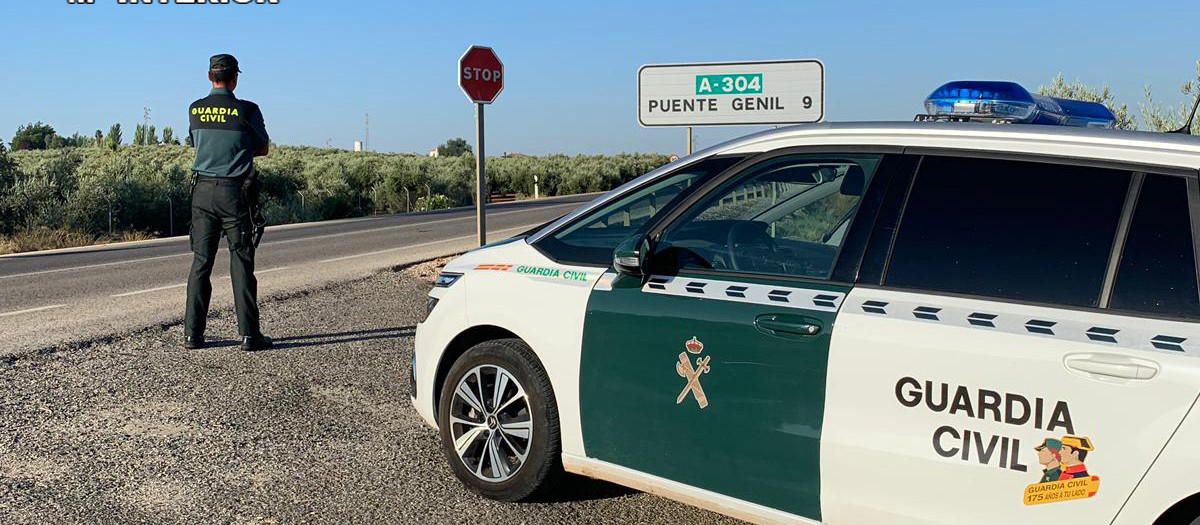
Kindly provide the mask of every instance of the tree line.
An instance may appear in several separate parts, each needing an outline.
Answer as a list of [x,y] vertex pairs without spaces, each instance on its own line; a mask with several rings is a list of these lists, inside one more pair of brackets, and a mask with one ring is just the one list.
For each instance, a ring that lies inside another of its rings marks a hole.
[[[1049,84],[1038,87],[1038,94],[1102,103],[1111,110],[1116,118],[1114,128],[1124,130],[1140,130],[1156,132],[1172,131],[1184,126],[1196,97],[1200,95],[1200,61],[1196,61],[1195,75],[1181,85],[1178,90],[1184,100],[1175,106],[1160,103],[1155,97],[1153,89],[1148,85],[1143,88],[1143,100],[1137,106],[1140,118],[1135,117],[1128,103],[1119,101],[1106,84],[1099,87],[1090,86],[1078,80],[1069,83],[1061,72]],[[1200,135],[1200,120],[1190,123],[1192,135]]]
[[[0,142],[0,239],[67,231],[73,239],[120,239],[125,232],[139,232],[145,236],[179,235],[188,232],[191,168],[196,152],[183,144],[148,141],[151,131],[147,129],[144,144],[113,147],[99,143],[7,151]],[[450,141],[443,145],[450,156],[426,157],[409,154],[364,153],[306,147],[273,146],[271,154],[255,161],[264,186],[265,214],[271,224],[279,224],[443,208],[474,203],[474,158],[464,142]],[[536,175],[541,196],[605,191],[668,162],[665,154],[620,154],[616,155],[581,155],[515,156],[488,158],[489,193],[532,197]]]
[[[122,146],[124,139],[121,124],[118,123],[111,125],[107,134],[98,129],[93,136],[83,135],[77,132],[68,137],[60,136],[53,127],[40,121],[19,127],[10,143],[13,151],[99,147],[115,150]],[[135,128],[132,145],[180,145],[180,141],[171,127],[163,127],[161,140],[155,126],[139,124]],[[191,146],[190,137],[186,137],[187,145]]]

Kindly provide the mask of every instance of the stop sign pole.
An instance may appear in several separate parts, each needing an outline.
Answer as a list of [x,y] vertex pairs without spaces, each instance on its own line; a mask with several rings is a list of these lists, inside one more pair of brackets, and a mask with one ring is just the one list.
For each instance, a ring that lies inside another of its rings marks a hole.
[[476,166],[477,170],[476,191],[477,223],[477,240],[479,246],[484,246],[486,242],[486,208],[485,203],[488,198],[486,191],[485,161],[486,157],[484,139],[485,134],[484,113],[484,103],[476,102],[476,121],[477,147]]
[[459,62],[458,75],[460,86],[466,95],[476,105],[477,150],[476,154],[477,182],[476,186],[477,232],[478,243],[481,247],[486,244],[486,218],[485,205],[487,200],[485,171],[484,106],[493,102],[503,88],[503,65],[491,48],[482,46],[472,46],[464,53]]

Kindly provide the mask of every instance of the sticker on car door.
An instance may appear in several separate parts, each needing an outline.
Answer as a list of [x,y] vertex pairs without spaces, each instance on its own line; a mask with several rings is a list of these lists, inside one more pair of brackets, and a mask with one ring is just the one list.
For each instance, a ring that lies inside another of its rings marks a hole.
[[1069,501],[1094,497],[1099,491],[1100,478],[1088,471],[1085,461],[1090,453],[1096,449],[1090,437],[1067,435],[1059,439],[1047,438],[1039,445],[1034,447],[1043,470],[1042,478],[1037,482],[1026,487],[1024,494],[1024,503],[1029,506],[1050,503]]

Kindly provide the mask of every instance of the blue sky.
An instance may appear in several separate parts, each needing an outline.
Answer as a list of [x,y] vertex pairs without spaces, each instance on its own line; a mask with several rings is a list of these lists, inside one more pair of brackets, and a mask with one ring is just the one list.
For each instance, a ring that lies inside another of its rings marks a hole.
[[[128,139],[148,106],[155,126],[185,130],[187,104],[206,93],[207,56],[223,51],[238,55],[244,71],[237,94],[260,103],[275,142],[347,148],[363,135],[363,116],[371,113],[371,150],[424,152],[450,137],[473,138],[473,108],[456,86],[455,64],[469,44],[492,45],[504,61],[507,79],[504,93],[488,110],[488,152],[552,153],[682,152],[685,131],[671,128],[642,129],[636,121],[636,71],[641,64],[820,57],[826,65],[827,121],[910,119],[921,110],[921,100],[937,85],[951,79],[1010,79],[1033,89],[1060,73],[1093,84],[1108,83],[1118,97],[1136,107],[1145,85],[1152,84],[1161,102],[1180,103],[1179,85],[1195,73],[1195,32],[1200,25],[1200,2],[1055,1],[961,2],[658,1],[552,2],[411,2],[396,0],[280,0],[278,5],[118,5],[116,0],[95,0],[95,5],[69,5],[66,0],[3,0],[0,4],[0,33],[3,37],[5,74],[0,82],[0,137],[8,141],[19,124],[42,120],[64,134],[89,133],[121,121]],[[759,129],[749,127],[697,128],[698,148]]]

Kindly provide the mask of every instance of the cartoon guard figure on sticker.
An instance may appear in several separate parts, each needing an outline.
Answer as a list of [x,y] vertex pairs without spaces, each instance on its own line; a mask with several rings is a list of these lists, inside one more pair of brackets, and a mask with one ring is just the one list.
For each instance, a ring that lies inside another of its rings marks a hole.
[[1062,443],[1058,439],[1046,438],[1042,444],[1035,447],[1038,454],[1038,461],[1043,467],[1043,475],[1038,483],[1046,483],[1058,480],[1061,473],[1061,452]]
[[681,404],[688,396],[689,392],[693,394],[700,408],[704,410],[708,405],[708,401],[700,381],[701,376],[710,372],[710,356],[696,358],[696,365],[694,369],[688,354],[701,354],[705,346],[694,336],[684,344],[686,351],[679,354],[675,367],[679,376],[687,380],[686,385],[677,398],[677,404]]
[[1067,435],[1059,439],[1048,438],[1035,448],[1038,454],[1039,463],[1044,467],[1042,476],[1039,482],[1026,487],[1024,495],[1024,505],[1035,505],[1091,498],[1097,494],[1100,481],[1099,477],[1090,475],[1084,462],[1088,454],[1094,450],[1094,445],[1088,437]]
[[1059,480],[1082,478],[1089,477],[1086,466],[1083,462],[1090,451],[1094,450],[1092,443],[1087,437],[1065,436],[1062,440],[1061,461],[1063,468]]

